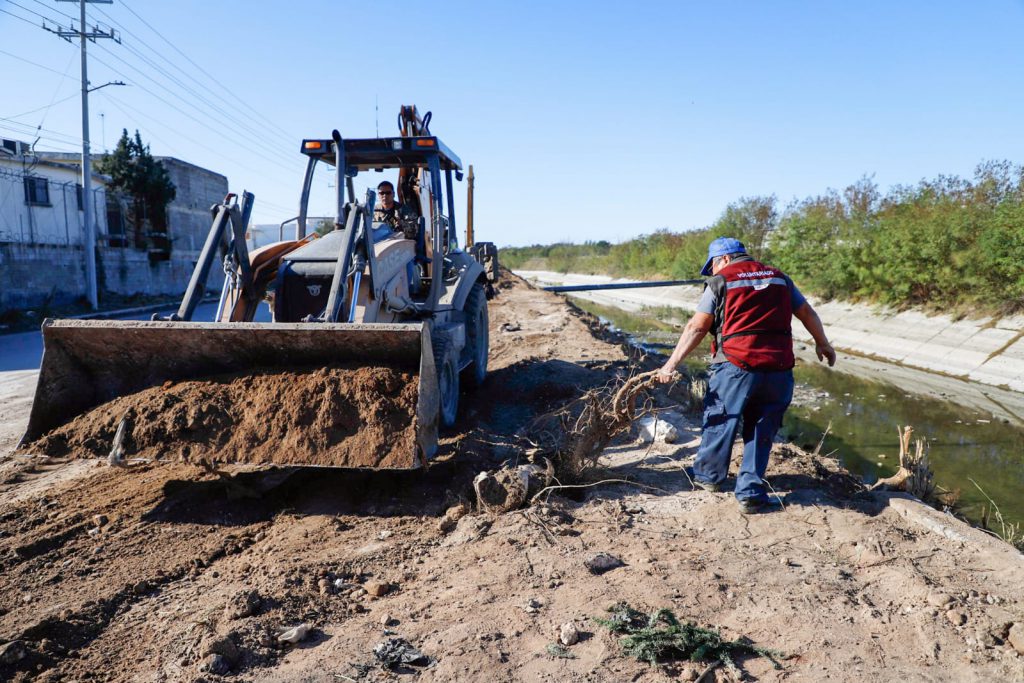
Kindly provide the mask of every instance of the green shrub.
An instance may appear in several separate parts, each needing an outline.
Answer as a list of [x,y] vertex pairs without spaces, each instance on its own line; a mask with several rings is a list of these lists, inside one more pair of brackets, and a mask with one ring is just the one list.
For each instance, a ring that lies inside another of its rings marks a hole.
[[712,225],[683,233],[663,229],[614,245],[605,241],[503,249],[501,261],[512,268],[543,268],[563,272],[602,273],[619,277],[695,279],[706,258],[708,244],[717,237],[729,235],[742,240],[752,255],[784,269],[805,292],[825,297],[872,301],[900,307],[915,305],[937,310],[1007,314],[1024,310],[1024,168],[1006,161],[981,163],[970,180],[954,176],[941,176],[912,185],[894,187],[883,195],[870,177],[864,177],[840,192],[834,190],[793,202],[779,212],[775,196],[742,198],[729,205]]

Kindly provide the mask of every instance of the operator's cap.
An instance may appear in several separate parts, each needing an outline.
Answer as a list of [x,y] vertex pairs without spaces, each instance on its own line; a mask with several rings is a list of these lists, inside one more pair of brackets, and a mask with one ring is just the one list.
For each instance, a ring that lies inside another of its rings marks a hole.
[[746,252],[744,245],[738,239],[727,237],[720,237],[710,243],[708,251],[708,258],[700,273],[703,276],[708,276],[712,274],[712,263],[715,258],[729,254]]

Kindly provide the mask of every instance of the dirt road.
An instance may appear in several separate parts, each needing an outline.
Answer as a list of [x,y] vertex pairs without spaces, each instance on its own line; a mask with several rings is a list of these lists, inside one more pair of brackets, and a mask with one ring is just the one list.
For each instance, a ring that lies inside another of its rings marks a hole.
[[[440,457],[426,472],[409,474],[302,471],[279,483],[266,475],[248,475],[232,486],[188,463],[153,463],[115,469],[98,460],[11,456],[0,458],[0,645],[0,680],[127,681],[658,681],[697,676],[695,666],[681,662],[655,667],[624,657],[615,638],[592,621],[620,599],[642,609],[671,608],[680,616],[788,654],[779,671],[763,658],[740,660],[740,667],[757,680],[1023,680],[1024,662],[1008,641],[1011,623],[1024,621],[1024,564],[1019,553],[910,500],[866,496],[830,462],[786,447],[776,453],[770,472],[773,489],[788,495],[785,512],[744,518],[729,495],[692,490],[680,469],[692,458],[699,433],[692,416],[680,420],[681,443],[636,446],[630,437],[608,450],[605,478],[630,479],[647,486],[607,485],[578,490],[575,498],[552,496],[545,505],[496,517],[470,513],[450,529],[441,516],[469,493],[473,475],[514,455],[515,434],[528,420],[625,370],[626,358],[620,347],[593,336],[587,320],[558,298],[509,278],[491,305],[492,373],[481,392],[464,395],[459,423],[442,441]],[[385,670],[374,663],[373,647],[391,636],[404,638],[432,661]],[[0,413],[0,445],[13,443],[25,400]],[[598,576],[583,565],[597,551],[616,555],[625,564]],[[547,648],[569,620],[583,633],[579,643],[560,651]],[[295,645],[279,640],[280,630],[305,624],[311,630]],[[731,680],[721,667],[704,680]]]

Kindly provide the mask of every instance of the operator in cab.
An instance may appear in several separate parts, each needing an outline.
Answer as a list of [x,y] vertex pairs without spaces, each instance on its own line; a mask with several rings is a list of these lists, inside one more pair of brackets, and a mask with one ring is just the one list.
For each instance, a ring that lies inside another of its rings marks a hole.
[[402,232],[406,239],[415,239],[417,231],[417,216],[412,209],[399,202],[395,201],[395,192],[393,184],[388,181],[382,181],[377,188],[378,201],[374,210],[373,221],[389,224],[396,232]]

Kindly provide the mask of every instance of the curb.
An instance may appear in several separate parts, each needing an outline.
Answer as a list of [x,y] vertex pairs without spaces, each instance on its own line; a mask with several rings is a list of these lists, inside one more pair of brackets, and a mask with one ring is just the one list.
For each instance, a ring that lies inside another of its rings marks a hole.
[[[115,318],[128,315],[134,315],[171,309],[177,309],[180,305],[180,300],[171,300],[162,304],[154,304],[124,309],[106,311],[102,311],[72,316],[68,316],[68,319],[80,319],[84,320],[93,319],[104,319]],[[199,304],[214,303],[218,301],[218,297],[207,297],[200,300]]]

